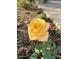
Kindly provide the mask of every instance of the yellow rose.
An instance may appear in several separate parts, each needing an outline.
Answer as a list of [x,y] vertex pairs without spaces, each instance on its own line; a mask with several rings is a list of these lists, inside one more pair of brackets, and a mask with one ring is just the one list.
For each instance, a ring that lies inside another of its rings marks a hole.
[[48,37],[48,31],[47,31],[49,27],[49,23],[46,22],[42,19],[36,18],[32,20],[31,20],[29,24],[28,25],[28,32],[30,40],[34,40],[43,41],[47,41]]

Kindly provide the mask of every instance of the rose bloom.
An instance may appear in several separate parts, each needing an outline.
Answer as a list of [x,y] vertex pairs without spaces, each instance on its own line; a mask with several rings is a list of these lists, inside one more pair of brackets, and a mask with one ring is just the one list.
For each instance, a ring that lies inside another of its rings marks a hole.
[[38,18],[34,18],[36,19],[31,20],[29,24],[28,25],[28,32],[30,40],[30,41],[34,40],[43,41],[47,41],[48,39],[48,33],[49,23],[47,22],[45,22],[45,20]]

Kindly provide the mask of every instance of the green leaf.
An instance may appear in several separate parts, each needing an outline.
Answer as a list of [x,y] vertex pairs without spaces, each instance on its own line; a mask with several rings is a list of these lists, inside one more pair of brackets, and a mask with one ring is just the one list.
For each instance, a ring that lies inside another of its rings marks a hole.
[[36,0],[29,0],[30,2],[35,4],[36,2]]
[[57,48],[57,53],[61,53],[61,45],[58,45]]
[[[49,38],[47,43],[45,43],[46,46],[43,51],[44,55],[44,58],[47,59],[47,58],[50,59],[55,59],[55,58],[57,55],[56,44]],[[51,45],[52,44],[54,45]]]
[[35,53],[40,53],[40,52],[36,47],[35,49]]
[[42,42],[41,44],[37,44],[36,47],[36,49],[40,50],[38,51],[45,49],[53,47],[51,46],[52,42],[51,38],[50,40],[49,38],[47,42]]
[[48,45],[51,47],[52,41],[49,37],[47,44]]
[[37,54],[33,53],[30,57],[30,59],[37,59]]
[[53,54],[52,52],[53,58],[54,59],[55,59],[55,58],[57,55],[56,45],[53,41],[53,52],[52,50]]
[[37,44],[36,47],[36,49],[40,50],[39,51],[43,49],[45,47],[44,44]]
[[43,53],[44,59],[53,59],[53,57],[51,55],[50,51],[49,51],[45,49],[44,48]]
[[46,14],[44,13],[40,13],[39,15],[38,13],[36,17],[39,18],[43,18],[41,19],[46,18]]

